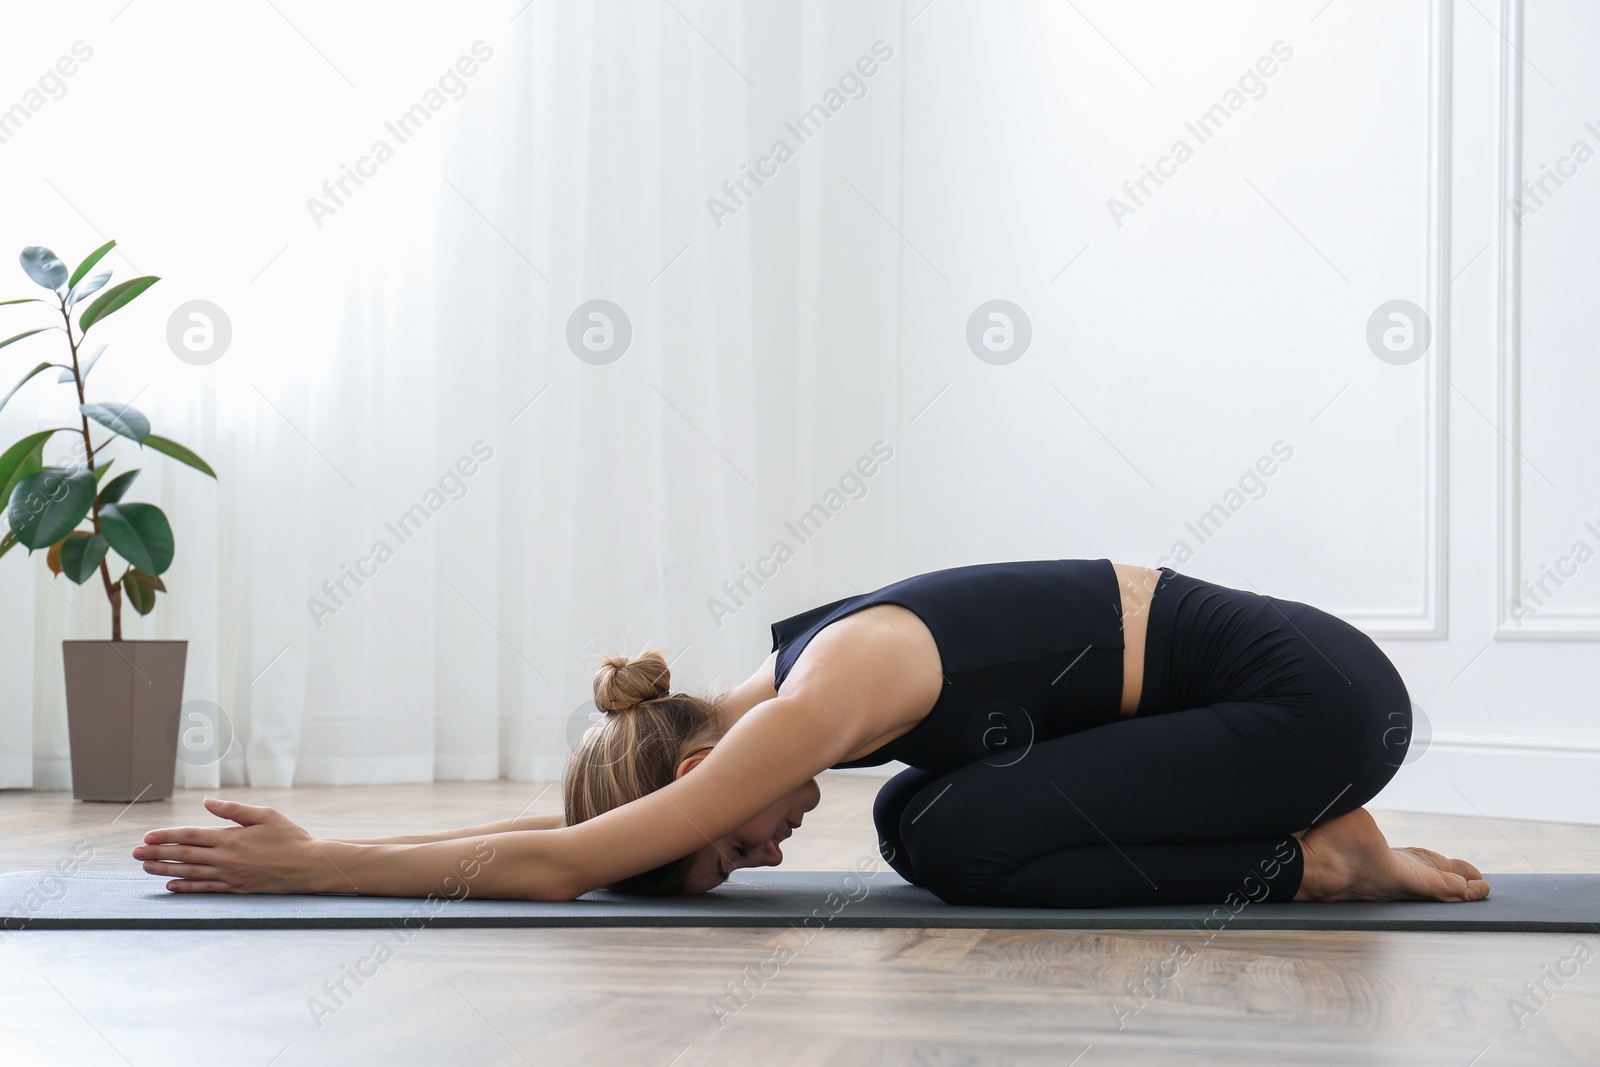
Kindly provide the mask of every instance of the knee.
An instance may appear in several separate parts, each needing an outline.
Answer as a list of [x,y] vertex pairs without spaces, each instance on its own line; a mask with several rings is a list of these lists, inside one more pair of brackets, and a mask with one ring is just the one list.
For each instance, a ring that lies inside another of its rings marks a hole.
[[1376,758],[1374,770],[1388,778],[1401,766],[1421,753],[1412,753],[1417,725],[1408,699],[1387,701],[1373,710],[1368,731],[1367,755]]
[[924,886],[943,903],[955,906],[982,906],[990,901],[994,888],[976,888],[961,881],[938,878],[933,883]]
[[1362,635],[1364,643],[1370,647],[1371,657],[1348,667],[1353,684],[1341,709],[1343,721],[1358,725],[1361,734],[1360,757],[1379,788],[1391,778],[1403,764],[1415,761],[1427,747],[1429,730],[1425,717],[1415,715],[1409,692],[1399,672],[1370,639]]
[[915,872],[916,878],[907,877],[949,904],[979,904],[992,894],[1007,874],[983,848],[991,838],[981,813],[968,810],[940,792],[944,785],[921,788],[901,811],[897,829],[906,864]]
[[1347,757],[1339,773],[1351,784],[1348,794],[1340,799],[1340,804],[1328,817],[1335,817],[1366,803],[1387,785],[1405,764],[1413,762],[1427,749],[1429,731],[1425,720],[1419,721],[1403,685],[1397,683],[1391,691],[1386,691],[1362,703],[1363,716],[1352,715],[1352,720],[1361,724],[1359,742],[1345,745]]
[[908,804],[920,788],[933,780],[934,776],[916,768],[907,768],[891,778],[881,787],[874,800],[873,813],[880,855],[887,864],[907,881],[916,884],[917,880],[902,837],[901,826],[902,816]]

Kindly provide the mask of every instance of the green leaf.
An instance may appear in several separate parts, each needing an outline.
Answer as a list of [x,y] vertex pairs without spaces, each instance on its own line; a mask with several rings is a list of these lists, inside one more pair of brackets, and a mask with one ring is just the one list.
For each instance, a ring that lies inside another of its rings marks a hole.
[[93,324],[106,317],[130,302],[160,279],[155,276],[144,276],[124,282],[107,290],[98,297],[81,316],[79,322],[80,330],[87,331]]
[[83,299],[100,290],[111,279],[112,271],[108,269],[93,275],[72,287],[66,299],[69,307],[74,306]]
[[186,447],[170,439],[158,435],[148,434],[142,444],[188,465],[215,479],[218,477],[213,469],[202,459]]
[[4,306],[13,305],[31,302],[49,303],[38,298],[23,298],[14,300],[0,301],[0,306]]
[[115,404],[92,403],[80,405],[80,411],[89,418],[121,435],[142,443],[148,438],[150,431],[148,419],[140,412],[125,405]]
[[6,508],[15,489],[24,479],[45,469],[42,458],[42,444],[23,458],[5,484],[0,486],[0,511]]
[[148,615],[154,606],[156,593],[154,589],[135,578],[140,573],[135,569],[130,569],[122,578],[121,583],[130,603],[141,616]]
[[111,503],[100,510],[100,530],[115,551],[136,568],[152,575],[159,575],[171,565],[174,553],[174,540],[172,530],[164,513],[154,505],[139,503]]
[[148,588],[162,592],[168,592],[161,578],[141,571],[131,566],[125,576]]
[[98,498],[98,502],[101,506],[119,502],[125,494],[128,488],[139,472],[137,468],[127,472],[112,480],[101,489]]
[[93,503],[95,483],[91,474],[84,468],[46,468],[24,478],[17,484],[10,502],[7,519],[19,542],[30,549],[47,548],[73,531],[88,513]]
[[61,570],[75,584],[82,584],[92,576],[109,548],[107,540],[101,534],[89,534],[84,536],[69,536],[62,544],[59,555]]
[[39,431],[20,440],[0,455],[0,510],[4,510],[15,485],[24,478],[43,469],[41,456],[44,443],[58,430]]
[[58,292],[68,282],[68,272],[64,263],[49,249],[39,246],[28,246],[22,252],[20,258],[21,265],[30,278],[42,287]]
[[93,536],[92,531],[76,530],[49,547],[46,556],[46,563],[53,576],[58,576],[63,573],[62,555],[66,546],[75,539],[84,539]]
[[108,346],[107,344],[101,344],[91,356],[87,363],[82,366],[82,374],[85,384],[89,374],[97,363]]
[[2,557],[13,547],[18,543],[14,535],[8,530],[0,539],[0,557]]
[[3,348],[15,342],[36,334],[47,330],[54,329],[54,327],[44,327],[26,331],[0,342],[0,348]]
[[156,592],[167,592],[166,587],[160,578],[130,566],[121,579],[121,583],[135,609],[142,615],[148,614],[154,608]]
[[[89,373],[92,369],[108,346],[107,344],[102,344],[85,363],[80,364],[82,378],[85,383]],[[58,382],[70,382],[74,380],[75,376],[72,369],[68,366],[58,378]]]
[[109,471],[115,460],[114,458],[96,466],[95,475],[97,484],[101,482]]
[[111,240],[90,254],[73,272],[68,282],[69,287],[76,288],[79,282],[116,244],[116,240]]
[[5,396],[0,398],[0,409],[2,409],[23,385],[33,377],[55,365],[48,362],[42,362],[25,374]]

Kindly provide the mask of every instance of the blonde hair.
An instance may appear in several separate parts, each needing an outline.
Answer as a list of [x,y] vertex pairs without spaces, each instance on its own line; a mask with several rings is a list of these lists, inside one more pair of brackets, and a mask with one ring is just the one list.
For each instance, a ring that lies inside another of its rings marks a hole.
[[[565,821],[570,827],[653,792],[675,781],[677,766],[694,748],[715,743],[721,737],[716,698],[671,692],[669,667],[661,652],[649,649],[636,657],[606,656],[593,678],[594,703],[606,715],[587,729],[571,749],[564,774]],[[693,853],[648,871],[618,880],[605,888],[620,892],[656,895],[679,893],[693,861]]]

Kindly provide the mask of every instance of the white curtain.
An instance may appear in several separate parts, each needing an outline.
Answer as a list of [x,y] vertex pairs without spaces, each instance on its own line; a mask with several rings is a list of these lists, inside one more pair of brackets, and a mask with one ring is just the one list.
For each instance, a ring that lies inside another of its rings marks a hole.
[[[124,637],[189,640],[185,698],[220,705],[238,736],[220,764],[179,767],[180,787],[557,777],[598,653],[664,648],[677,686],[740,680],[767,653],[771,620],[892,578],[897,323],[900,91],[907,13],[897,4],[557,3],[310,5],[285,2],[267,8],[131,4],[31,12],[0,46],[0,68],[43,72],[81,38],[94,53],[3,146],[0,194],[25,210],[0,218],[0,250],[45,243],[71,261],[113,236],[118,278],[157,273],[164,280],[103,327],[111,346],[89,389],[98,399],[127,400],[214,465],[219,481],[116,445],[119,465],[144,468],[134,494],[172,516],[179,552],[153,615],[124,614]],[[0,561],[0,787],[64,788],[70,785],[60,640],[109,636],[109,611],[95,585],[74,588],[18,549]],[[163,340],[169,315],[191,298],[222,306],[234,330],[228,352],[206,367],[179,362]],[[568,348],[568,318],[593,299],[623,308],[633,336],[620,360],[588,363]],[[0,414],[4,443],[72,413],[66,389],[37,379]],[[3,376],[54,356],[44,334],[0,352]],[[7,258],[0,299],[32,294]]]

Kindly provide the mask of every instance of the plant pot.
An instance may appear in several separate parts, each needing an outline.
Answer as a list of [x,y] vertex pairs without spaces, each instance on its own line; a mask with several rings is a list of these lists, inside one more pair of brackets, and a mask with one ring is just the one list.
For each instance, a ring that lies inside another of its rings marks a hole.
[[75,800],[123,802],[170,799],[173,788],[187,643],[183,640],[68,640],[63,642],[72,782]]

